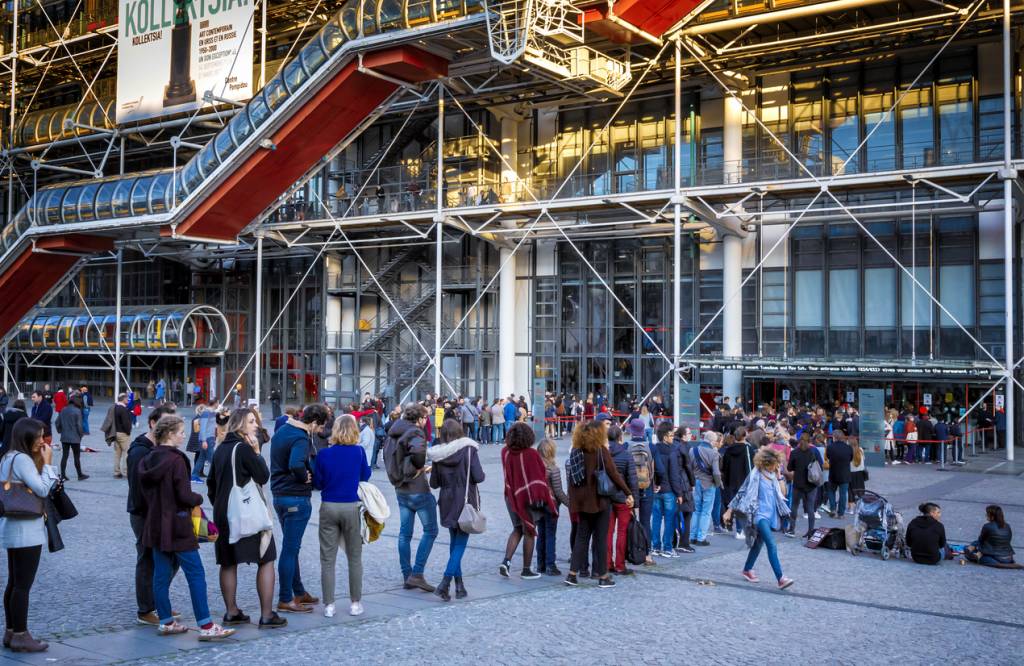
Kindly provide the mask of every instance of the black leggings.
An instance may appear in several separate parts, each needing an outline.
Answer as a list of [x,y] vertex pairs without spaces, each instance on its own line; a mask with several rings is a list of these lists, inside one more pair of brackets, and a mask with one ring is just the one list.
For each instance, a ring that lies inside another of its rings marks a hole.
[[81,444],[77,442],[72,443],[66,442],[62,442],[61,476],[65,478],[68,459],[69,450],[73,451],[74,455],[74,463],[77,474],[80,478],[83,474],[81,464]]
[[789,532],[795,534],[799,513],[799,507],[802,502],[804,511],[807,515],[808,526],[807,533],[810,533],[814,531],[816,503],[816,498],[817,488],[809,490],[802,490],[794,486],[793,489],[790,525]]
[[4,594],[5,627],[16,633],[27,632],[27,624],[29,604],[29,594],[35,578],[41,555],[42,545],[19,548],[12,548],[7,550],[8,565],[8,579]]
[[607,544],[610,512],[607,506],[601,511],[596,513],[579,512],[578,517],[577,532],[573,547],[572,557],[570,565],[571,571],[578,573],[586,564],[589,549],[592,538],[597,550],[593,554],[591,573],[603,578],[607,573]]

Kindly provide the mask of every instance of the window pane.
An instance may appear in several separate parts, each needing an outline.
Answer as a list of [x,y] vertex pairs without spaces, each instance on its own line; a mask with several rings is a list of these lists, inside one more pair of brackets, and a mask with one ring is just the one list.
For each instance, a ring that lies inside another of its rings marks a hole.
[[865,270],[865,325],[869,328],[895,328],[896,324],[895,268],[870,268]]
[[[929,326],[929,317],[931,302],[926,292],[922,288],[917,287],[906,273],[901,272],[901,320],[903,328],[909,328],[914,325],[918,328]],[[913,272],[918,282],[926,289],[931,290],[929,272],[927,267],[918,267]],[[911,317],[912,307],[915,314]]]
[[829,323],[832,328],[850,328],[859,326],[860,321],[859,312],[859,294],[858,271],[854,269],[830,270],[829,279]]
[[822,305],[822,271],[795,271],[795,325],[800,328],[814,328],[823,326]]
[[[940,300],[943,306],[965,327],[973,327],[975,318],[974,289],[974,278],[972,274],[972,266],[968,265],[954,265],[939,267],[940,295]],[[940,310],[940,327],[956,327],[955,321]]]

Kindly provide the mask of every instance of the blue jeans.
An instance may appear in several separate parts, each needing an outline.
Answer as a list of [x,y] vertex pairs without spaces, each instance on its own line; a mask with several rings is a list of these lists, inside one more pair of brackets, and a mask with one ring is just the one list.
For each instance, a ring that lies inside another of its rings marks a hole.
[[655,493],[653,503],[651,537],[652,542],[651,547],[655,551],[672,549],[672,539],[675,521],[675,514],[677,505],[675,493],[670,492]]
[[491,441],[491,425],[481,425],[480,428],[480,443],[487,443]]
[[702,481],[698,479],[694,489],[694,497],[695,507],[690,536],[691,542],[706,540],[711,522],[711,515],[715,500],[716,489],[713,485],[706,488],[703,487]]
[[654,431],[653,428],[647,427],[644,432],[644,437],[646,442],[648,446],[652,446],[652,436]]
[[721,528],[722,502],[722,490],[716,487],[711,515],[712,524],[717,528]]
[[[400,532],[398,540],[398,550],[401,570],[404,578],[408,578],[412,574],[422,574],[438,531],[436,501],[431,492],[412,494],[396,494],[400,512]],[[415,517],[418,517],[423,529],[423,533],[417,549],[415,564],[410,567],[411,547]]]
[[207,589],[204,569],[197,549],[188,551],[170,553],[153,548],[153,593],[158,616],[161,624],[168,624],[173,621],[171,601],[169,595],[169,587],[174,574],[175,562],[179,565],[187,580],[196,621],[200,627],[211,622],[207,598]]
[[837,517],[841,517],[845,514],[848,501],[848,495],[849,483],[843,483],[834,485],[833,491],[838,491],[838,507],[835,493],[830,494],[829,505],[833,513],[837,513]]
[[474,421],[466,424],[465,429],[467,436],[474,440],[477,440],[478,434],[478,421]]
[[82,424],[83,432],[86,436],[90,434],[89,421],[89,416],[92,408],[86,406],[82,410]]
[[504,441],[505,429],[505,423],[499,423],[495,424],[492,424],[492,429],[493,443],[501,443]]
[[288,496],[274,497],[273,505],[282,529],[282,543],[278,561],[279,601],[283,603],[291,602],[295,596],[305,594],[305,589],[302,582],[298,558],[304,532],[311,516],[311,501],[310,497]]
[[766,546],[768,555],[769,561],[777,580],[781,580],[783,576],[782,568],[778,558],[777,549],[773,536],[770,523],[766,518],[761,518],[756,522],[757,537],[753,545],[750,550],[744,567],[744,571],[751,571],[761,551],[762,545]]
[[450,538],[449,559],[444,574],[445,576],[458,577],[462,576],[461,562],[468,544],[469,534],[456,528],[449,528],[450,534]]
[[537,521],[537,545],[536,549],[537,563],[537,572],[543,572],[556,566],[556,548],[558,516],[546,509]]
[[215,446],[215,439],[211,437],[207,439],[207,449],[202,449],[200,443],[200,449],[196,454],[194,465],[192,472],[192,479],[197,480],[204,475],[205,466],[207,462],[212,462],[213,453]]

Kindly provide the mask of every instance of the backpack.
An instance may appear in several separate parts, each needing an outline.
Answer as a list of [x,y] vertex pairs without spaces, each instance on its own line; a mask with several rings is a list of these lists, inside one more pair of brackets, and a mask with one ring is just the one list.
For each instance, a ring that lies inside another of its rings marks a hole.
[[646,445],[642,444],[630,448],[630,452],[635,466],[639,490],[646,490],[651,484],[651,466],[652,460],[650,452]]
[[626,531],[626,560],[631,564],[639,566],[644,564],[646,560],[650,545],[650,541],[645,530],[635,515],[631,513],[630,519]]
[[392,485],[397,486],[403,484],[407,479],[404,470],[407,453],[404,447],[393,437],[389,436],[384,447],[384,455],[385,467],[388,478]]
[[815,486],[821,486],[824,481],[824,475],[822,467],[816,456],[815,459],[807,466],[807,481]]

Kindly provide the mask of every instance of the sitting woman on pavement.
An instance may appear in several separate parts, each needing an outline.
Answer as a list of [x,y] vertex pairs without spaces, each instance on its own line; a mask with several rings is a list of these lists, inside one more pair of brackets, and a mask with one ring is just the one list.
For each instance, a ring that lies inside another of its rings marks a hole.
[[965,550],[966,559],[983,565],[996,567],[1014,564],[1014,551],[1011,544],[1012,540],[1012,530],[1005,520],[1002,508],[997,505],[990,505],[985,508],[987,521],[982,527],[978,540],[969,545]]
[[920,515],[914,518],[907,527],[906,534],[906,542],[911,554],[911,559],[917,563],[935,565],[950,557],[950,552],[946,541],[945,530],[941,521],[941,508],[936,503],[926,502],[919,506]]

